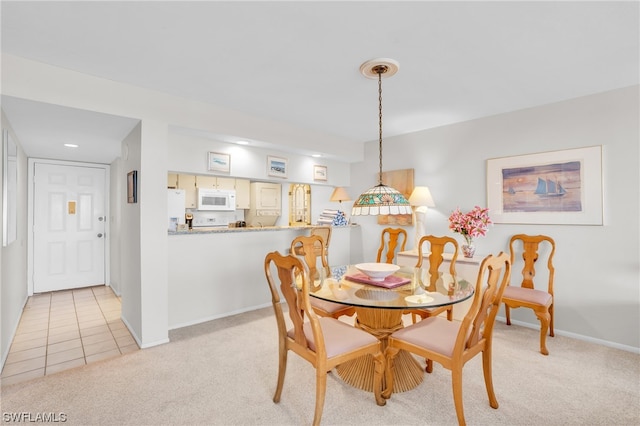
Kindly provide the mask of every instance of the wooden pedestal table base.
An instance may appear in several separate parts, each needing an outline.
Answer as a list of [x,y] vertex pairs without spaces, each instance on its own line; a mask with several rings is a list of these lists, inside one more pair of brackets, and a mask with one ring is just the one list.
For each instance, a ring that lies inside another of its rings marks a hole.
[[[356,327],[363,329],[376,337],[382,342],[382,351],[386,349],[389,335],[403,327],[402,320],[402,309],[394,309],[356,308]],[[371,392],[373,391],[374,366],[373,356],[367,355],[340,365],[336,367],[338,375],[347,383],[355,387]],[[394,361],[395,368],[393,393],[408,391],[419,385],[423,379],[423,370],[413,356],[409,352],[400,351]],[[383,377],[383,390],[386,384]]]

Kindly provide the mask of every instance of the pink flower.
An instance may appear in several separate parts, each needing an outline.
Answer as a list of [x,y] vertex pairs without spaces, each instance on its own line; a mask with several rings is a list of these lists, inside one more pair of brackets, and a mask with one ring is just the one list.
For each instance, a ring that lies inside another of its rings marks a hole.
[[449,217],[449,229],[455,232],[462,234],[468,244],[470,245],[473,238],[485,236],[489,225],[492,224],[488,214],[488,208],[482,208],[476,205],[474,209],[465,214],[462,213],[458,207]]

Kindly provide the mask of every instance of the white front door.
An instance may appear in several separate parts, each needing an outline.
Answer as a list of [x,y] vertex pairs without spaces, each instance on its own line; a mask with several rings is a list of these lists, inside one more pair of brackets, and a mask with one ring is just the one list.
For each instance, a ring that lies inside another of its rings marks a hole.
[[86,166],[75,166],[41,163],[34,163],[33,254],[33,281],[35,293],[105,284],[105,192],[106,172],[105,168]]

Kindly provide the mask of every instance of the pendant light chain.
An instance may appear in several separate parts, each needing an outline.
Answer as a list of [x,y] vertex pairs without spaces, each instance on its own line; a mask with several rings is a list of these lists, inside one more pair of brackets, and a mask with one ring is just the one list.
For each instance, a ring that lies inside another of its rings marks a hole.
[[380,68],[377,70],[378,76],[378,84],[379,116],[379,178],[378,180],[380,185],[382,185],[382,157],[383,159],[382,152],[382,119],[382,73],[386,71]]

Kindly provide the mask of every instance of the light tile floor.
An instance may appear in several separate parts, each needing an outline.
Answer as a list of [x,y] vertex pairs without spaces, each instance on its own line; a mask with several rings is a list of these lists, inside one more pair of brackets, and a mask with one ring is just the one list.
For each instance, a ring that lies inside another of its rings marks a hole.
[[104,286],[93,287],[38,294],[29,297],[1,374],[2,384],[6,385],[51,374],[107,358],[121,355],[139,349],[135,341],[120,318],[121,310],[121,303],[110,287]]

